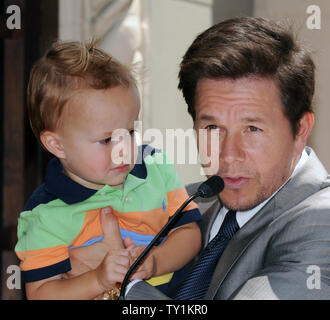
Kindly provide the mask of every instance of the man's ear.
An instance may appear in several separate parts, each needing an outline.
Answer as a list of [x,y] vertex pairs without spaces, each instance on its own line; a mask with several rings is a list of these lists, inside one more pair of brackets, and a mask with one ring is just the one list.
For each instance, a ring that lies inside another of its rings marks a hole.
[[61,141],[60,137],[55,132],[49,131],[43,131],[40,135],[40,140],[45,148],[51,153],[60,159],[65,159],[65,155],[63,147]]
[[301,153],[305,146],[307,142],[308,137],[309,137],[311,132],[314,125],[314,114],[311,112],[306,112],[301,118],[299,122],[299,124],[297,132],[295,139],[296,141],[296,145],[299,153]]

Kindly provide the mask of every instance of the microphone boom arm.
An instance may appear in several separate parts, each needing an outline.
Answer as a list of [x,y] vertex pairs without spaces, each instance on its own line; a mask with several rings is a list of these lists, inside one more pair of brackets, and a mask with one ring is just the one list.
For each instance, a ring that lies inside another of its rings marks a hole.
[[175,214],[170,217],[168,221],[160,231],[144,250],[141,254],[135,261],[129,269],[122,283],[120,294],[118,300],[123,300],[126,298],[124,298],[126,287],[128,283],[129,278],[135,269],[154,246],[162,236],[166,235],[166,234],[175,223],[178,219],[180,214],[185,207],[192,201],[201,195],[198,191],[197,193],[189,197],[181,206],[175,213]]

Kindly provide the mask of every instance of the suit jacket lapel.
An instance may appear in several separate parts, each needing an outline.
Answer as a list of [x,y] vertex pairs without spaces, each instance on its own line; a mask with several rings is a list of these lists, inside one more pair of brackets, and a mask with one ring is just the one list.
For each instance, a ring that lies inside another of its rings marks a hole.
[[273,217],[270,213],[274,210],[274,203],[268,203],[265,207],[250,220],[246,225],[235,234],[229,243],[217,265],[215,269],[213,277],[208,291],[205,298],[208,300],[213,298],[227,275],[232,267],[252,241],[256,238],[263,228],[271,222]]
[[[213,299],[230,270],[252,241],[257,238],[260,232],[279,217],[308,197],[318,191],[323,187],[327,187],[330,183],[326,179],[327,173],[315,154],[312,150],[308,148],[309,158],[302,169],[283,186],[273,198],[250,220],[236,233],[229,243],[217,265],[208,291],[206,295],[205,299]],[[210,224],[207,229],[209,232],[212,224]],[[213,222],[216,215],[211,217]],[[220,206],[215,213],[218,213]],[[216,206],[213,205],[210,210]]]
[[202,242],[203,240],[202,248],[206,248],[205,247],[208,243],[210,235],[210,232],[215,219],[217,216],[221,207],[221,205],[218,197],[217,196],[214,202],[210,207],[210,208],[206,210],[203,214],[203,218],[200,224],[201,232],[203,237]]

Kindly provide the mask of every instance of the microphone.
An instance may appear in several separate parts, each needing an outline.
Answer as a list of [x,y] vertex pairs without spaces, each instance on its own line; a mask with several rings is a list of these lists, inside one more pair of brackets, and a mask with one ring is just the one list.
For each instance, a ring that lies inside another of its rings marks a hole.
[[200,185],[197,192],[198,196],[202,197],[203,198],[208,198],[213,196],[221,192],[224,188],[224,183],[223,179],[218,176],[211,176],[210,178]]
[[187,205],[192,201],[198,197],[207,198],[211,197],[221,192],[224,188],[224,182],[221,177],[217,176],[212,176],[200,185],[196,193],[189,197],[174,214],[170,217],[168,221],[165,225],[149,244],[131,266],[126,274],[121,286],[120,293],[118,300],[125,300],[125,296],[124,298],[126,288],[129,278],[133,272],[149,252],[153,248],[160,238],[166,235],[170,230],[176,222],[180,216],[180,214]]

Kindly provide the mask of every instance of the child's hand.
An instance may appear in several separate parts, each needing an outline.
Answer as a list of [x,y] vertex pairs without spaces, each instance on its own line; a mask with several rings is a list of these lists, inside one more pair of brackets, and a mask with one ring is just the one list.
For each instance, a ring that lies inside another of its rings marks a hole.
[[123,249],[111,253],[107,253],[101,264],[95,270],[97,277],[98,282],[103,291],[107,291],[114,287],[116,283],[122,283],[131,263],[131,256],[129,250]]
[[[130,280],[139,279],[150,279],[153,275],[154,277],[156,266],[156,262],[151,250],[141,264],[137,267],[136,271],[131,276]],[[127,236],[124,240],[124,244],[127,249],[130,253],[132,257],[132,258],[131,264],[135,263],[134,262],[138,257],[144,250],[147,247],[143,245],[135,245],[133,241],[128,237]]]

